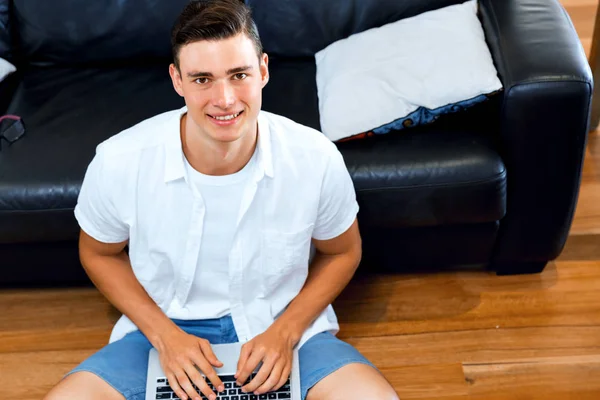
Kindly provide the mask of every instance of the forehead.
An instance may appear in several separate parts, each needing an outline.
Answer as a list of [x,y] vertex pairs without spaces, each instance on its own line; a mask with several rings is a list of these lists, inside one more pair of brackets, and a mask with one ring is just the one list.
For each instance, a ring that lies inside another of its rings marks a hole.
[[199,70],[216,74],[222,74],[226,70],[245,65],[251,65],[258,64],[258,59],[254,45],[251,39],[244,34],[240,34],[230,38],[219,40],[204,40],[191,43],[184,46],[180,49],[179,56],[179,62],[182,73],[192,70]]

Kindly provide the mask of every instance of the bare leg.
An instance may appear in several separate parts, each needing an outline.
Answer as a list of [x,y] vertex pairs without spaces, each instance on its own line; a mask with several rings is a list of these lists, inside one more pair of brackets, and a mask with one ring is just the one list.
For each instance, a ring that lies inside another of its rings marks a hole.
[[44,400],[71,400],[75,399],[80,400],[125,400],[121,394],[106,382],[97,376],[89,372],[77,372],[68,376],[57,384],[44,398]]
[[375,369],[365,364],[355,363],[351,363],[341,368],[320,381],[308,391],[307,400],[361,400],[366,398],[374,400],[397,400],[399,399],[395,391],[386,379]]

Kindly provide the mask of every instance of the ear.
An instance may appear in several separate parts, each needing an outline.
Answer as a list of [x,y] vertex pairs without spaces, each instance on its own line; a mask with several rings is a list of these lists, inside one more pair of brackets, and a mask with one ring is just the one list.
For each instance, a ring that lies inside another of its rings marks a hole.
[[184,97],[182,83],[181,75],[180,72],[176,66],[172,63],[169,67],[169,73],[172,80],[172,83],[176,92],[182,97]]
[[261,75],[262,85],[263,89],[269,81],[269,77],[268,62],[269,61],[267,53],[263,53],[261,57],[260,65],[259,67]]

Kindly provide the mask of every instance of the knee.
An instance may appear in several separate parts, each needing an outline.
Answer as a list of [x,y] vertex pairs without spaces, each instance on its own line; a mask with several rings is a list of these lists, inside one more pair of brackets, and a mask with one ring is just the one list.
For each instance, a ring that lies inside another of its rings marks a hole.
[[77,393],[74,392],[65,388],[61,381],[49,391],[43,399],[44,400],[64,400],[76,398]]
[[[311,400],[358,400],[366,398],[377,400],[399,400],[398,395],[390,383],[381,375],[370,368],[366,368],[361,365],[347,368],[340,374],[333,374],[323,380],[309,390],[306,399]],[[342,374],[350,372],[352,368],[360,370],[362,373],[351,376]],[[348,386],[347,382],[353,382]]]
[[78,393],[73,390],[73,386],[69,382],[65,383],[67,378],[62,380],[47,393],[43,400],[66,400],[70,398],[72,399],[77,398]]
[[385,400],[400,400],[395,390],[390,384],[386,382],[382,382],[381,384],[376,387],[372,387],[369,391],[373,395],[372,399]]
[[[359,390],[354,390],[350,393],[346,392],[341,392],[338,390],[332,390],[330,393],[318,392],[309,389],[306,399],[309,400],[321,400],[325,399],[330,400],[356,400],[368,398],[374,400],[399,400],[398,396],[391,386],[388,385],[383,387],[365,387],[363,391],[357,388],[352,388]],[[364,393],[369,393],[367,398]]]
[[95,375],[87,372],[78,372],[68,376],[59,382],[42,400],[59,400],[86,399],[93,400],[97,399],[108,400],[125,400],[124,397],[109,385]]

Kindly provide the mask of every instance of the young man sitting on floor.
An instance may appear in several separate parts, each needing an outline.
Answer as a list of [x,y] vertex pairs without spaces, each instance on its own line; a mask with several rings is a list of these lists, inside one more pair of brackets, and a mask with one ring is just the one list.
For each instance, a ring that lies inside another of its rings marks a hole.
[[[144,399],[149,349],[156,348],[170,385],[180,399],[200,399],[191,382],[209,399],[215,398],[198,369],[221,391],[224,387],[213,368],[222,366],[211,350],[212,343],[244,342],[237,368],[238,385],[262,362],[258,375],[243,387],[251,398],[280,388],[290,375],[293,350],[298,345],[302,399],[397,399],[396,393],[379,371],[353,347],[333,336],[339,328],[331,303],[349,282],[361,259],[361,240],[356,219],[358,208],[351,178],[335,145],[319,132],[277,115],[261,111],[262,90],[269,80],[268,63],[249,9],[238,0],[193,1],[182,12],[172,31],[174,61],[169,70],[176,92],[184,98],[186,107],[150,118],[100,144],[88,168],[75,211],[81,229],[80,254],[83,266],[99,290],[124,314],[113,330],[109,344],[73,370],[46,396],[46,400],[71,399]],[[311,259],[311,242],[317,251]]]

